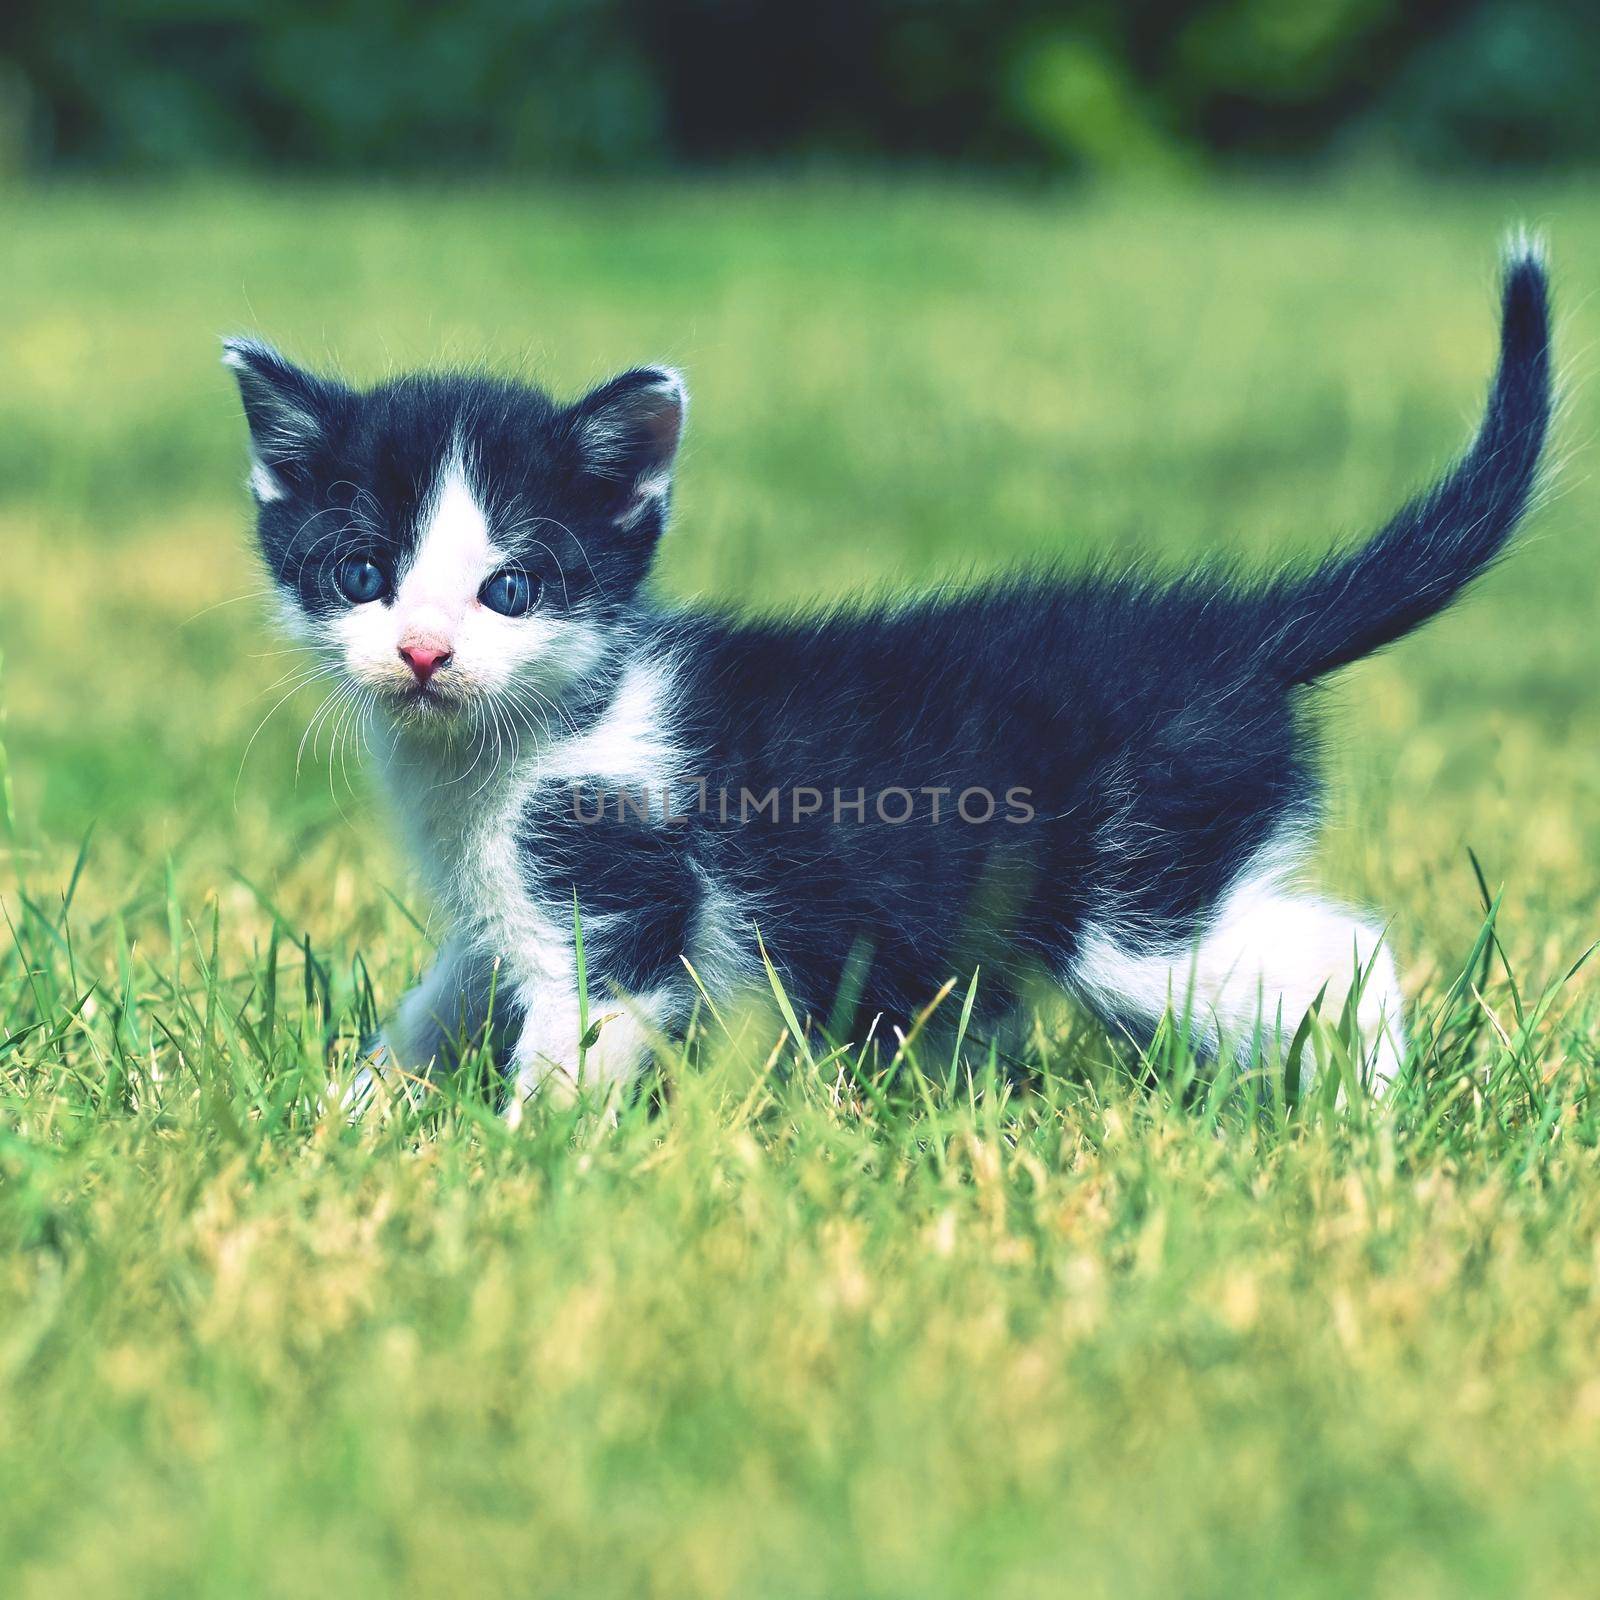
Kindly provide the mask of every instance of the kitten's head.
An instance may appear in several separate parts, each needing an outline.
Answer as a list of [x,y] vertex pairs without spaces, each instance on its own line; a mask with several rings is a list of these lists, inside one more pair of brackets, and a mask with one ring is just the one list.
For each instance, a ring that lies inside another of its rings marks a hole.
[[413,376],[361,392],[306,372],[258,341],[234,339],[225,343],[224,361],[237,375],[252,442],[251,490],[257,503],[260,545],[295,631],[394,714],[419,725],[446,728],[463,716],[476,723],[491,701],[535,709],[591,675],[612,654],[662,531],[687,396],[677,374],[661,367],[630,370],[568,407],[525,385],[471,376]]

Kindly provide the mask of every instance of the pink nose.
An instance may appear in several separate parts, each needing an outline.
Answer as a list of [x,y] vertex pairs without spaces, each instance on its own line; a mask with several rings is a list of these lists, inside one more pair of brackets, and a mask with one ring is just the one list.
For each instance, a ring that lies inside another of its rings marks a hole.
[[425,686],[436,671],[448,664],[452,657],[452,652],[445,648],[429,645],[400,646],[399,654],[410,666],[419,684]]

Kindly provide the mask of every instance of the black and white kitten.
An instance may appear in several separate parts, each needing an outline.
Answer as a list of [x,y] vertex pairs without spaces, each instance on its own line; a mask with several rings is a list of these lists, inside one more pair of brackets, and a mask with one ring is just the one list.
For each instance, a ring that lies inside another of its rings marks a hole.
[[[806,616],[743,620],[656,603],[644,587],[663,528],[687,398],[679,375],[656,367],[628,371],[570,406],[523,385],[474,375],[409,376],[362,392],[309,373],[248,338],[226,343],[249,423],[261,547],[296,633],[342,673],[366,706],[383,784],[449,932],[437,962],[385,1029],[389,1057],[418,1074],[446,1065],[462,1037],[490,1028],[510,1078],[512,1115],[535,1092],[624,1083],[640,1070],[651,1038],[687,1022],[701,982],[718,1002],[761,976],[756,928],[796,1007],[851,1037],[908,1022],[946,980],[982,963],[992,998],[1030,971],[1045,971],[1117,1026],[1147,1034],[1171,1008],[1210,1052],[1287,1038],[1319,995],[1335,1018],[1353,986],[1372,1078],[1386,1084],[1404,1054],[1400,990],[1379,924],[1294,887],[1319,806],[1304,687],[1401,636],[1445,606],[1500,552],[1532,495],[1551,408],[1546,274],[1535,250],[1518,247],[1503,273],[1500,362],[1477,438],[1447,477],[1406,506],[1368,543],[1303,571],[1246,584],[1204,571],[1165,585],[1130,576],[1022,575],[969,592]],[[580,912],[596,1035],[581,1050],[574,907]]]

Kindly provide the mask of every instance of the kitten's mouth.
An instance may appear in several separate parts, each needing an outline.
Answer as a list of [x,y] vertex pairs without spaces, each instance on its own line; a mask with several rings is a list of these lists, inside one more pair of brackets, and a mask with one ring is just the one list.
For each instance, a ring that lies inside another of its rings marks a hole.
[[392,704],[405,713],[420,716],[447,716],[458,710],[462,702],[459,695],[444,690],[432,681],[426,683],[413,682],[390,692]]

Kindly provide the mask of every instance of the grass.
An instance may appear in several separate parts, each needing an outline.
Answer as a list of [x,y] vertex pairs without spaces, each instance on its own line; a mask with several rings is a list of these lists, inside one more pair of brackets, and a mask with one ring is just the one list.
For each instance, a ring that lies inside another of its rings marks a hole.
[[[18,1595],[585,1594],[732,1596],[1585,1595],[1600,1557],[1600,1117],[1592,943],[1600,845],[1600,636],[1593,624],[1589,282],[1600,224],[1584,191],[1263,189],[1098,198],[836,183],[691,185],[588,194],[254,188],[12,193],[0,315],[0,741],[0,1554]],[[292,698],[260,726],[283,668],[244,540],[241,428],[213,335],[246,326],[360,377],[443,357],[530,368],[567,391],[643,357],[686,366],[696,399],[664,581],[730,603],[828,597],[1059,552],[1278,558],[1370,526],[1462,441],[1490,362],[1492,241],[1517,218],[1552,232],[1572,383],[1561,439],[1570,460],[1523,550],[1457,615],[1345,679],[1330,700],[1334,815],[1320,869],[1331,890],[1387,908],[1425,1049],[1394,1107],[1293,1105],[1262,1084],[1197,1082],[1181,1050],[1158,1048],[1146,1088],[1093,1024],[1043,1004],[1018,1078],[998,1072],[979,1042],[920,1044],[880,1071],[794,1043],[777,1010],[710,1020],[659,1109],[535,1114],[512,1134],[466,1093],[347,1129],[321,1089],[429,958],[428,923],[351,766],[306,727],[316,702]]]

